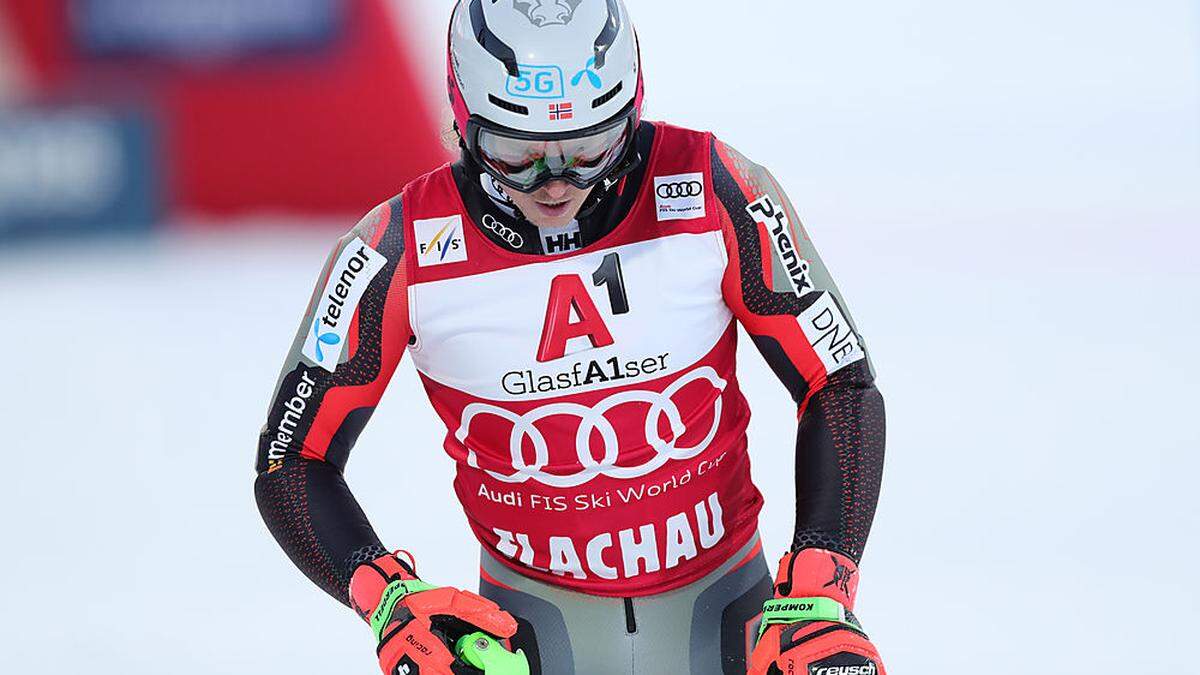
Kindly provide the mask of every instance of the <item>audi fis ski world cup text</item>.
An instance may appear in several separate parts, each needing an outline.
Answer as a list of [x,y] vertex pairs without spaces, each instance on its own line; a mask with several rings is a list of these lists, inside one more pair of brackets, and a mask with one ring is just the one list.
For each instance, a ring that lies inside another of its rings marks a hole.
[[619,487],[609,490],[576,494],[571,496],[524,491],[520,488],[492,488],[482,481],[476,493],[477,497],[495,503],[519,508],[557,513],[572,511],[599,511],[623,505],[637,504],[648,498],[653,499],[688,485],[697,477],[703,477],[720,468],[728,453],[722,453],[713,458],[701,460],[681,473],[676,473],[661,481],[632,483],[629,487]]

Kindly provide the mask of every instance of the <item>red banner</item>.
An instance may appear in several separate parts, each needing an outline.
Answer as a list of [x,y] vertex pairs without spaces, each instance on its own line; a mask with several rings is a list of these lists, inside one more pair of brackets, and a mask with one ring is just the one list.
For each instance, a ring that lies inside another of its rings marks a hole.
[[[0,0],[30,73],[35,99],[42,104],[95,102],[147,108],[159,125],[167,204],[177,211],[223,216],[256,211],[310,214],[360,213],[397,192],[405,182],[445,161],[449,155],[440,142],[433,105],[415,70],[405,35],[398,35],[386,0],[334,0],[339,12],[326,31],[310,31],[324,41],[320,44],[275,42],[267,49],[216,53],[145,43],[147,16],[135,16],[123,24],[85,0]],[[144,40],[126,53],[111,47],[113,36],[139,36]],[[87,49],[86,36],[104,35],[106,50]],[[100,27],[71,25],[82,17],[110,22]],[[252,16],[258,41],[269,23]],[[195,41],[207,47],[218,42],[206,33]],[[72,2],[87,3],[87,12],[69,6]],[[173,36],[181,42],[188,34],[181,30]]]

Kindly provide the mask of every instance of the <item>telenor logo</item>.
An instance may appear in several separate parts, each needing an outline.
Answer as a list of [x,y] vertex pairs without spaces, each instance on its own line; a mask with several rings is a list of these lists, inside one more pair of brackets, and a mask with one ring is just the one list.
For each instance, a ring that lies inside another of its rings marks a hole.
[[574,75],[571,80],[572,87],[577,87],[586,75],[590,84],[596,89],[602,89],[603,85],[602,80],[598,73],[593,70],[596,62],[596,57],[591,57],[586,63],[584,68]]
[[306,339],[302,352],[303,356],[330,372],[335,371],[343,351],[350,323],[363,294],[373,278],[386,265],[386,258],[365,244],[361,239],[356,237],[348,243],[341,252],[332,269],[326,285],[317,302],[312,328]]
[[334,332],[321,333],[321,320],[316,320],[313,325],[313,329],[316,340],[315,349],[318,363],[325,360],[322,348],[322,344],[331,345],[337,345],[341,343],[341,337]]

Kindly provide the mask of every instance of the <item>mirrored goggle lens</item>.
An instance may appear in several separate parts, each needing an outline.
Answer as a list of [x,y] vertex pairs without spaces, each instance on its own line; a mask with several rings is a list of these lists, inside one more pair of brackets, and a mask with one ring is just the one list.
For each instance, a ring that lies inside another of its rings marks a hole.
[[480,158],[495,172],[518,185],[530,187],[551,178],[573,178],[577,181],[590,183],[606,174],[619,160],[628,135],[628,123],[586,136],[548,141],[512,138],[488,129],[480,129],[477,147]]

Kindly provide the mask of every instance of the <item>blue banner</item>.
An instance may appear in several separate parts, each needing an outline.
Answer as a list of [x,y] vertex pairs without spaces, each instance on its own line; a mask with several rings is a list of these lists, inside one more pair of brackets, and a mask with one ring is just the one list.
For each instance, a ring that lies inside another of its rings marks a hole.
[[51,234],[149,229],[161,216],[162,198],[154,128],[142,113],[88,109],[0,111],[0,239]]
[[71,23],[76,42],[84,53],[95,56],[128,55],[183,59],[239,56],[264,51],[319,48],[330,43],[340,33],[345,17],[345,0],[71,0]]

